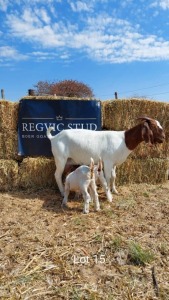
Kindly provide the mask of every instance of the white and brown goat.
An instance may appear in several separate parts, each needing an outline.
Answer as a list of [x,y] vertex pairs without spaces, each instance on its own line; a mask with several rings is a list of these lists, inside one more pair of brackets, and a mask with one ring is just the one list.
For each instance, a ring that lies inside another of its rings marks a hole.
[[56,167],[55,178],[62,195],[64,195],[64,187],[62,181],[62,174],[68,159],[71,158],[75,164],[83,164],[87,165],[91,157],[93,158],[96,164],[101,156],[104,166],[104,172],[108,188],[110,189],[111,178],[114,176],[113,181],[115,178],[115,168],[126,160],[129,154],[143,141],[151,145],[164,142],[165,136],[164,131],[158,120],[147,117],[141,117],[137,119],[141,122],[139,124],[125,131],[94,131],[82,129],[72,129],[64,130],[54,136],[51,135],[51,131],[55,128],[49,127],[47,131],[47,137],[50,138],[52,151],[55,161]]

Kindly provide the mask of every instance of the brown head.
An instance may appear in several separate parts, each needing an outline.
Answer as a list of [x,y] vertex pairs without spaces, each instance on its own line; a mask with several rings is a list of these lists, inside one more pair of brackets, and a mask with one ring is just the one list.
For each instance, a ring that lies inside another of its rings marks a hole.
[[125,131],[125,143],[129,150],[134,150],[140,143],[144,141],[150,145],[154,145],[158,143],[163,143],[163,142],[165,138],[165,134],[163,129],[159,122],[157,120],[144,116],[143,117],[139,117],[137,120],[141,121],[141,123],[128,130]]
[[143,141],[152,145],[159,143],[163,143],[165,138],[165,134],[163,129],[161,125],[157,120],[148,117],[142,116],[144,117],[139,117],[138,120],[141,120],[142,124],[141,134],[142,136]]

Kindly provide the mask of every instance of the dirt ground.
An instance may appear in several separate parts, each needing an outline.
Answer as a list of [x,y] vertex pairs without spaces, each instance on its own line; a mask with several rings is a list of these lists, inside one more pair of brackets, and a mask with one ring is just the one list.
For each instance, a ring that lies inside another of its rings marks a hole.
[[1,223],[0,230],[0,299],[41,299],[60,299],[75,300],[80,299],[131,300],[169,299],[169,181],[160,185],[151,185],[143,184],[118,187],[119,195],[114,195],[113,202],[108,203],[101,188],[99,188],[99,194],[101,206],[101,212],[94,212],[94,204],[90,204],[90,212],[87,216],[82,213],[83,204],[82,199],[76,200],[71,196],[68,209],[61,210],[61,197],[56,190],[37,190],[17,191],[0,194]]

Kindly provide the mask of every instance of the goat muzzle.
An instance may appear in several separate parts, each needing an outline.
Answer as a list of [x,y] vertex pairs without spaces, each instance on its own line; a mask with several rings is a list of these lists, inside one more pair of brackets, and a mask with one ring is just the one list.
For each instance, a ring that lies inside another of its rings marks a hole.
[[154,141],[155,144],[159,143],[160,144],[164,142],[165,138],[165,134],[164,131],[161,135],[156,137]]

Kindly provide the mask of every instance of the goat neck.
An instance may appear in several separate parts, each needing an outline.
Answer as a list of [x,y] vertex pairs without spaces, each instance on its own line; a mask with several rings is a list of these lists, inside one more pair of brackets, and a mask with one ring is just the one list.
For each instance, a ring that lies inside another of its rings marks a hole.
[[128,149],[132,151],[133,150],[144,140],[142,134],[142,124],[139,124],[134,127],[130,129],[125,131],[125,142]]

